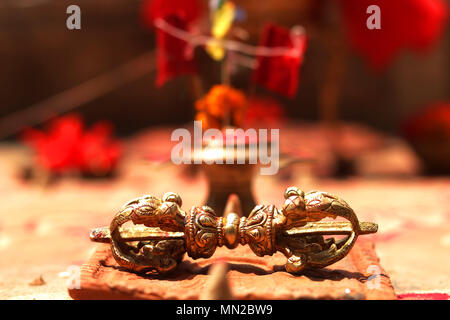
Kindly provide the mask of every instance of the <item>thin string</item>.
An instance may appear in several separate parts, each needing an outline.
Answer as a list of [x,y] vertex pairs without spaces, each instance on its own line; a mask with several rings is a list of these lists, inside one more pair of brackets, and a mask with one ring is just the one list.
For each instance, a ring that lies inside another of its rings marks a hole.
[[0,139],[4,138],[17,133],[26,126],[32,126],[46,121],[56,114],[64,113],[88,103],[126,84],[142,77],[156,69],[155,58],[155,51],[152,50],[137,57],[112,70],[91,79],[79,85],[63,91],[29,107],[12,113],[0,118]]
[[228,51],[233,51],[242,53],[251,56],[265,56],[269,57],[284,56],[301,57],[303,50],[303,42],[297,40],[298,38],[305,33],[304,28],[300,26],[296,26],[291,29],[291,38],[294,45],[294,48],[284,47],[274,47],[254,46],[232,40],[224,39],[220,40],[210,36],[200,35],[195,35],[171,25],[162,18],[155,19],[154,25],[168,34],[189,43],[194,47],[199,46],[205,46],[211,44],[219,45]]

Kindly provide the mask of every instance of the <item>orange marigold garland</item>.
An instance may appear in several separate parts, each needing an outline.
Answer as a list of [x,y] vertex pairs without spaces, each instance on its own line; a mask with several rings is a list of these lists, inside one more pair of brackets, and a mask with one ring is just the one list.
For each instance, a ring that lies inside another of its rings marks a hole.
[[204,97],[196,101],[195,106],[197,111],[196,120],[202,122],[203,129],[214,128],[220,129],[225,126],[232,126],[241,127],[243,123],[248,103],[247,99],[243,92],[225,85],[214,85],[211,89]]

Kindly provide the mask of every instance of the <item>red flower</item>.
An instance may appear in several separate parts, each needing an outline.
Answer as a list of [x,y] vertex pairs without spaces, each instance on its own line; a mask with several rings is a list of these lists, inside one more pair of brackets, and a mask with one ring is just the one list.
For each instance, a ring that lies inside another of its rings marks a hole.
[[98,123],[93,126],[91,130],[84,130],[81,118],[75,115],[69,115],[55,119],[50,123],[47,132],[31,129],[25,131],[23,137],[24,142],[32,147],[36,153],[38,165],[52,172],[59,173],[71,170],[77,170],[84,173],[97,174],[105,174],[111,172],[114,168],[121,154],[121,147],[119,143],[111,138],[112,127],[106,123]]
[[23,138],[25,142],[35,149],[37,158],[37,163],[47,169],[56,172],[61,172],[76,167],[76,165],[79,161],[77,157],[74,157],[77,153],[79,139],[82,134],[82,124],[79,118],[75,116],[67,116],[67,117],[56,119],[48,126],[48,133],[32,129],[25,131]]
[[296,53],[296,55],[290,55],[269,57],[265,56],[259,56],[257,60],[258,65],[253,74],[252,81],[266,87],[268,89],[291,98],[295,96],[299,81],[299,68],[303,60],[304,52],[306,48],[306,36],[303,34],[292,34],[288,29],[272,24],[267,24],[264,29],[260,44],[261,46],[274,48],[279,47],[287,47],[293,49],[292,53]]
[[121,144],[117,141],[111,139],[112,127],[109,123],[103,122],[99,122],[92,127],[91,130],[85,132],[80,141],[81,150],[80,155],[80,170],[84,172],[102,173],[106,173],[110,172],[114,169],[122,151]]
[[[194,57],[194,49],[191,44],[168,33],[158,28],[156,32],[157,36],[157,74],[156,85],[159,87],[172,78],[182,74],[195,74],[197,69]],[[142,16],[144,23],[153,27],[155,19],[161,19],[173,26],[186,32],[190,32],[195,22],[201,14],[201,6],[197,0],[153,0],[144,2],[142,9]]]
[[[364,56],[373,69],[383,69],[401,50],[410,49],[418,51],[425,51],[438,39],[445,25],[446,17],[446,4],[441,0],[339,0],[346,30],[350,41],[355,50]],[[371,30],[367,28],[366,22],[370,15],[366,11],[370,5],[376,5],[380,7],[381,29],[375,29]]]

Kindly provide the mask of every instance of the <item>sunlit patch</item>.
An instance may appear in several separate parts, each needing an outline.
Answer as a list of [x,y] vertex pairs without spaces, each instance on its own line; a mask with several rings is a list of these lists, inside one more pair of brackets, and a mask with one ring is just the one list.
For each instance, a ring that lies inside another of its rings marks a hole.
[[46,222],[43,222],[38,224],[35,230],[36,234],[40,236],[44,236],[49,234],[53,228],[53,227],[50,223]]
[[12,241],[10,237],[4,234],[2,235],[0,235],[0,250],[2,250],[6,249],[10,246]]
[[441,238],[441,240],[440,241],[443,246],[445,246],[450,247],[450,233],[445,235]]

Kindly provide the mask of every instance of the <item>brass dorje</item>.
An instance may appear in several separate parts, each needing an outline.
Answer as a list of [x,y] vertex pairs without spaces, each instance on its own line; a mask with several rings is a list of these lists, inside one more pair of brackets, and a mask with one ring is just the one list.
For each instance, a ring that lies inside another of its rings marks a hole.
[[[306,268],[322,268],[334,263],[347,255],[359,235],[375,233],[378,227],[374,222],[359,222],[357,216],[347,203],[339,197],[320,191],[312,191],[305,193],[297,187],[288,187],[284,193],[285,201],[281,209],[277,209],[274,205],[257,205],[247,217],[240,217],[239,209],[232,205],[227,206],[224,218],[216,216],[213,209],[206,206],[194,207],[188,212],[181,210],[182,202],[181,198],[177,193],[167,192],[161,199],[150,195],[128,201],[114,217],[109,227],[93,229],[90,236],[92,241],[110,243],[113,256],[119,265],[135,272],[155,272],[162,274],[175,270],[185,253],[194,259],[211,257],[217,247],[224,246],[232,250],[239,245],[248,245],[257,256],[272,255],[278,251],[288,257],[285,266],[287,272],[297,274]],[[321,221],[327,218],[336,218],[341,217],[347,221]],[[136,225],[128,229],[121,226],[130,221]],[[344,238],[337,240],[331,237],[324,237],[343,234]]]

